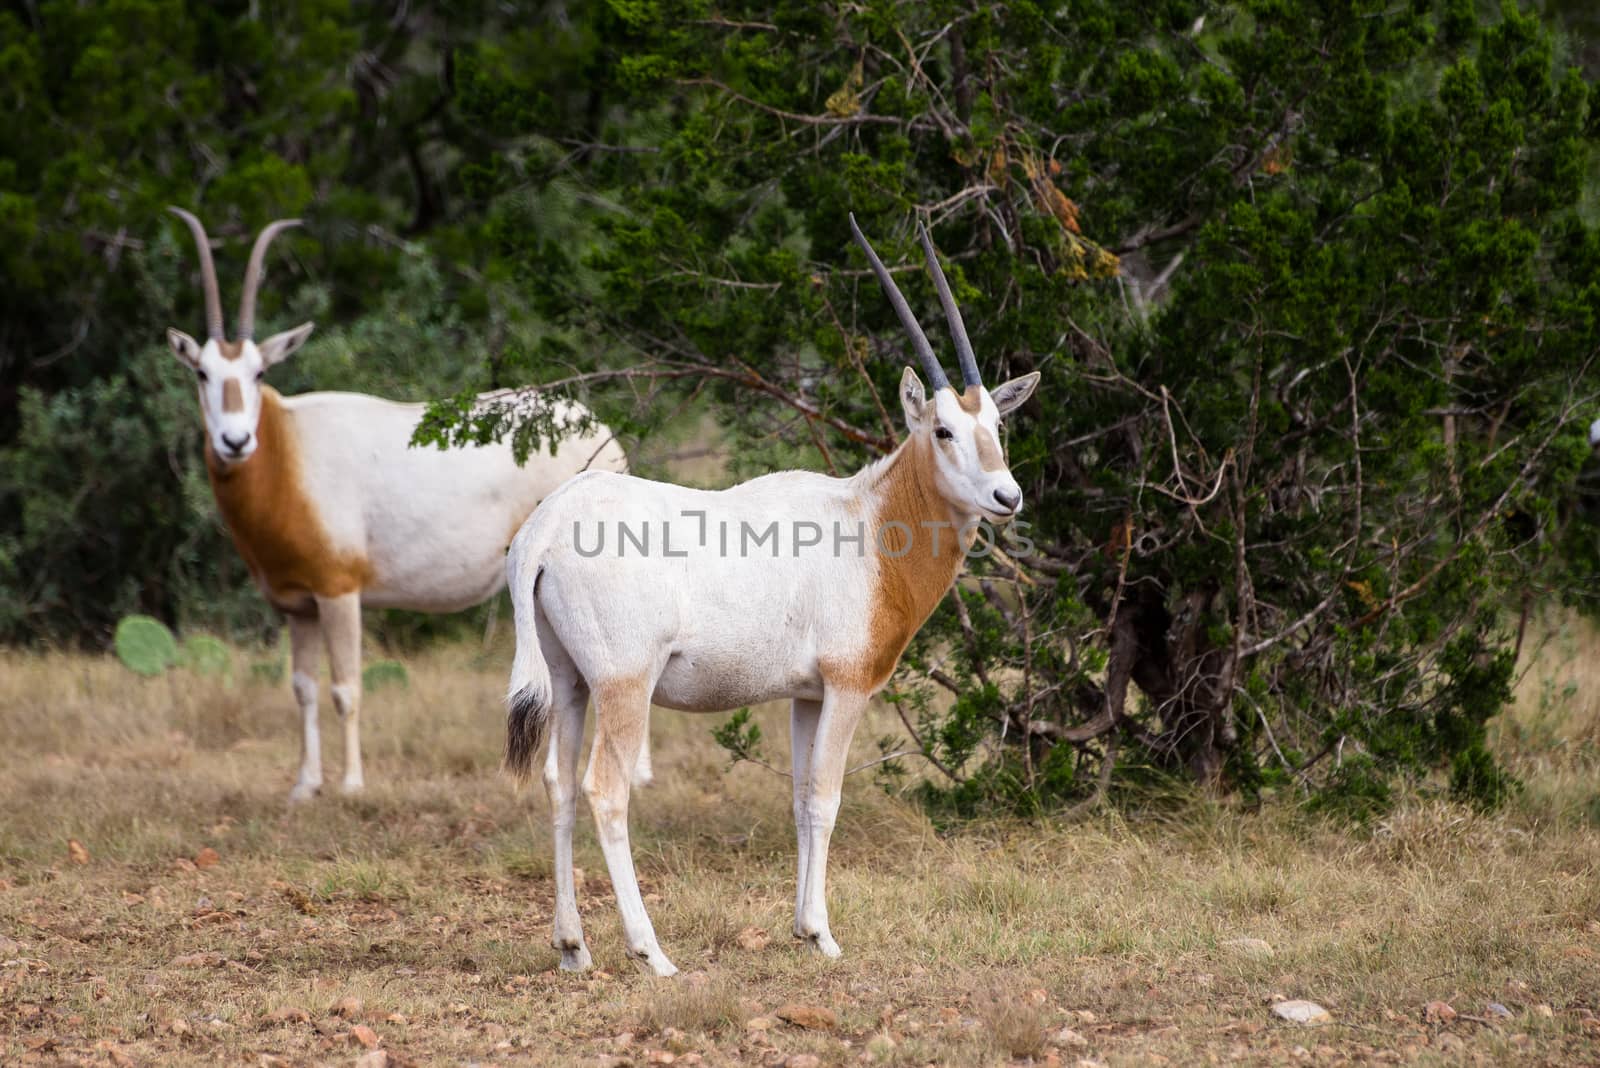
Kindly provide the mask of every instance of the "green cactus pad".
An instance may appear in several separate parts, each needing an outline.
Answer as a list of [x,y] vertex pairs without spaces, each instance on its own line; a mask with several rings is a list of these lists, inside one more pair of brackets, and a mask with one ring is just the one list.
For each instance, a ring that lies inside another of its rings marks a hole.
[[368,665],[363,672],[363,690],[369,693],[391,686],[397,686],[403,689],[408,687],[408,675],[404,666],[397,661],[389,660],[379,660]]
[[134,615],[122,618],[116,629],[114,639],[115,652],[124,665],[134,672],[146,676],[159,675],[178,660],[178,645],[172,633],[161,621],[145,615]]
[[232,656],[227,644],[209,635],[195,634],[186,637],[182,645],[180,661],[183,667],[196,674],[215,676],[228,674],[232,667]]

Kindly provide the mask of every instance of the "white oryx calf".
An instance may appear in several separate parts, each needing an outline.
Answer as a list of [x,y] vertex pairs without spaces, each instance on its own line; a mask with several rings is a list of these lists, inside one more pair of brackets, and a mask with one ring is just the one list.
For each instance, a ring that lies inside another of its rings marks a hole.
[[[275,221],[258,235],[246,268],[235,342],[225,338],[217,277],[206,233],[196,216],[175,207],[197,243],[205,296],[207,339],[202,345],[176,328],[167,332],[175,354],[194,371],[206,428],[205,459],[217,505],[238,549],[267,599],[288,617],[292,651],[292,686],[303,720],[303,758],[290,801],[310,799],[322,786],[317,674],[320,643],[328,647],[334,705],[344,725],[346,793],[364,787],[359,732],[362,606],[451,613],[482,601],[501,589],[507,543],[539,501],[572,475],[590,469],[621,472],[626,466],[623,452],[603,425],[573,432],[552,456],[538,455],[519,468],[508,443],[451,450],[409,447],[424,407],[359,394],[327,392],[284,397],[262,382],[265,371],[297,350],[313,330],[311,322],[255,343],[253,336],[255,300],[264,256],[272,237],[298,220]],[[585,409],[572,403],[558,414],[571,427],[587,417]],[[638,767],[642,780],[649,780],[647,752]]]
[[584,782],[623,921],[628,953],[662,976],[676,971],[659,946],[633,874],[627,827],[630,770],[645,736],[650,704],[706,713],[790,697],[793,782],[799,861],[794,932],[830,958],[841,953],[829,930],[824,875],[849,744],[868,701],[888,680],[906,646],[951,585],[981,518],[1000,523],[1018,514],[1022,495],[999,446],[998,421],[1032,394],[1038,373],[984,389],[970,343],[925,230],[921,237],[960,359],[965,389],[951,387],[922,329],[852,217],[851,228],[909,334],[934,389],[932,399],[909,367],[899,389],[910,435],[892,454],[844,480],[796,470],[772,474],[714,493],[615,474],[580,475],[547,499],[516,535],[507,563],[518,636],[508,699],[507,766],[525,777],[552,712],[554,724],[544,772],[555,828],[556,905],[553,942],[568,970],[590,965],[576,905],[571,845],[576,803],[576,767],[590,695],[597,705],[594,740]]

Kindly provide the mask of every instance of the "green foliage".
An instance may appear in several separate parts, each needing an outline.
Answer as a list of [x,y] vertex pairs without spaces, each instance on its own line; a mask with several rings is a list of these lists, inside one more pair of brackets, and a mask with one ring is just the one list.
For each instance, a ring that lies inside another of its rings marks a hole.
[[281,657],[259,659],[252,662],[250,666],[250,675],[252,680],[264,684],[280,684],[286,676],[287,672],[285,660]]
[[377,692],[387,688],[409,688],[409,676],[403,664],[393,660],[377,660],[364,667],[362,674],[363,690],[367,693]]
[[750,708],[741,708],[732,714],[728,720],[712,729],[713,740],[729,754],[731,764],[747,761],[763,765],[767,763],[760,747],[763,734],[759,724],[751,721]]
[[172,632],[158,620],[144,615],[131,615],[121,620],[116,628],[114,646],[118,657],[126,667],[142,676],[155,676],[164,672],[178,660],[179,649]]

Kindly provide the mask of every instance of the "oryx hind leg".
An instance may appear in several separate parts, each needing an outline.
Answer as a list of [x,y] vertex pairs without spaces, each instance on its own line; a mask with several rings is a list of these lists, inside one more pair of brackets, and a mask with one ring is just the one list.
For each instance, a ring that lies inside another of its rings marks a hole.
[[552,686],[549,739],[543,775],[552,815],[556,901],[551,945],[561,953],[561,968],[573,972],[591,967],[591,956],[585,942],[576,897],[573,858],[573,841],[577,796],[577,766],[582,744],[589,690],[564,652],[547,646],[544,653],[550,668]]
[[582,787],[588,797],[622,919],[628,954],[660,976],[671,976],[678,971],[662,951],[643,903],[633,863],[627,823],[631,775],[637,766],[649,715],[649,702],[654,680],[645,672],[630,678],[591,681],[595,702],[595,735]]

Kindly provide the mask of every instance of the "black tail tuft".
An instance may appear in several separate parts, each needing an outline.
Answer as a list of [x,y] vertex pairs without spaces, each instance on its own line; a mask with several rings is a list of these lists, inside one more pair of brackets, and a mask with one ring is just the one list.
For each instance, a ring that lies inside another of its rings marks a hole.
[[533,760],[542,742],[545,729],[547,708],[543,699],[530,685],[518,690],[508,698],[507,732],[505,766],[519,781],[525,781],[530,776]]

